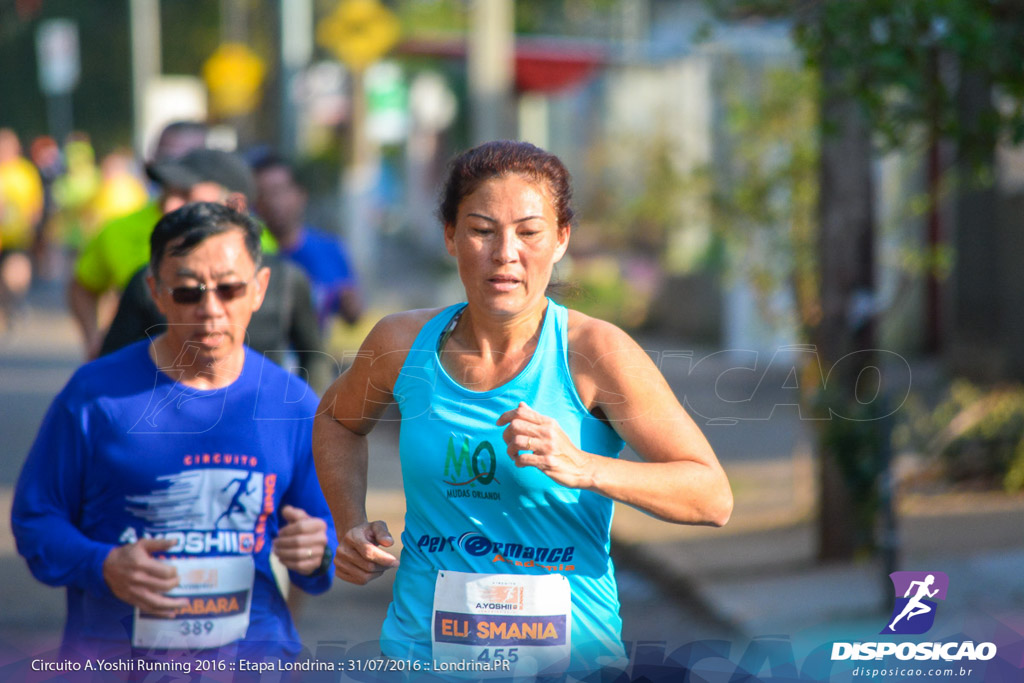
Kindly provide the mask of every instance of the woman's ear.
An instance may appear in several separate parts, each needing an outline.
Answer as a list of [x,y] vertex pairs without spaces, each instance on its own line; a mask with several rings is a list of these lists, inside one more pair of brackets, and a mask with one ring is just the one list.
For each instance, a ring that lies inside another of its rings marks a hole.
[[451,224],[445,224],[444,229],[444,236],[446,248],[450,255],[455,256],[455,226]]
[[556,263],[563,258],[567,250],[571,233],[571,225],[567,224],[563,226],[559,226],[556,233],[557,244],[555,252],[555,258],[554,262]]

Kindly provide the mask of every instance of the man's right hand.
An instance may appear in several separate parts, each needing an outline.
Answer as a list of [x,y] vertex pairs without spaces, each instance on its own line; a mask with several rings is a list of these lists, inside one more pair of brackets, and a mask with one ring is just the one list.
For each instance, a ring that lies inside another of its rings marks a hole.
[[188,599],[167,597],[165,593],[180,585],[176,568],[154,558],[152,554],[169,550],[177,542],[171,539],[143,539],[137,542],[116,547],[108,554],[103,564],[103,576],[114,595],[123,601],[149,614],[164,618],[173,618],[178,609],[188,604]]
[[359,585],[365,585],[380,576],[387,570],[399,566],[399,560],[393,555],[380,549],[393,546],[395,542],[383,521],[361,523],[351,529],[340,539],[334,562],[336,576],[345,581]]

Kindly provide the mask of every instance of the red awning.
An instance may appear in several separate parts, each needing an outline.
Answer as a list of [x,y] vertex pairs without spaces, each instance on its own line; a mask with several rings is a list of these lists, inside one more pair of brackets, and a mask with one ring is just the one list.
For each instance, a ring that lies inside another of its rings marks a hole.
[[[606,63],[605,50],[591,44],[581,44],[575,41],[552,38],[519,38],[515,42],[515,85],[519,92],[534,92],[555,93],[583,82],[592,75],[595,70]],[[403,41],[396,49],[398,53],[407,55],[430,56],[464,60],[467,52],[465,41],[460,39],[429,39],[411,38]]]

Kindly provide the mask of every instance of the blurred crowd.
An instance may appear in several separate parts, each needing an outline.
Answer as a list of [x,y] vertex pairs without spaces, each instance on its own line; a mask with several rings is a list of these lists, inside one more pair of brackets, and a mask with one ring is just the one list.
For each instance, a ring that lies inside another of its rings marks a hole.
[[315,388],[323,389],[334,374],[323,362],[324,339],[335,319],[351,324],[357,321],[363,309],[354,271],[344,244],[336,235],[307,224],[305,215],[308,198],[292,163],[263,144],[239,153],[210,149],[207,125],[194,121],[169,122],[148,151],[119,148],[98,155],[87,133],[74,132],[61,142],[45,135],[26,141],[10,128],[0,129],[0,334],[17,325],[25,307],[25,298],[34,278],[66,284],[68,309],[82,333],[84,358],[91,359],[142,338],[160,333],[163,321],[150,300],[145,283],[150,233],[159,217],[191,201],[216,201],[255,214],[264,229],[263,246],[268,253],[274,276],[266,307],[250,331],[249,345],[291,368],[302,370]]

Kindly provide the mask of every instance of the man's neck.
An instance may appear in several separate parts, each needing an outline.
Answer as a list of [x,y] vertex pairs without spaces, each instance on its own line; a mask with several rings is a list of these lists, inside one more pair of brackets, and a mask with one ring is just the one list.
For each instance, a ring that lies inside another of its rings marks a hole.
[[230,386],[241,374],[244,366],[245,354],[244,348],[240,347],[224,358],[213,358],[194,347],[171,349],[165,334],[155,340],[149,347],[150,357],[159,370],[176,382],[185,386],[202,390],[211,390]]

